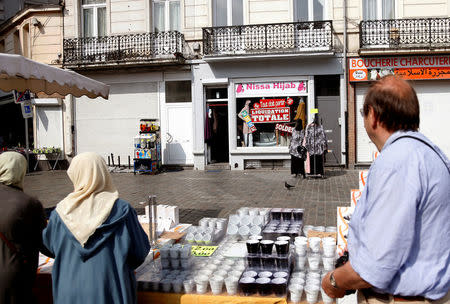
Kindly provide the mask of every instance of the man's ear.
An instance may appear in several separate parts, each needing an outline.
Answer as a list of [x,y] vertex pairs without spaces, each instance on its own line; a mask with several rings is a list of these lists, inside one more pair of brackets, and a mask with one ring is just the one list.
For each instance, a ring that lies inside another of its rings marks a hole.
[[372,129],[374,129],[374,130],[378,127],[379,123],[378,119],[372,107],[369,106],[369,111],[368,115],[369,121],[371,124]]

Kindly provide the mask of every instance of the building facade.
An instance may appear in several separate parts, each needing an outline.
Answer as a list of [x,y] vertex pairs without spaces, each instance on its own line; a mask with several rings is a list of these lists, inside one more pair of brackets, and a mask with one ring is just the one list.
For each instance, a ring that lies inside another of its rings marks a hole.
[[372,1],[353,1],[354,10],[349,9],[349,23],[358,24],[358,28],[353,37],[349,49],[348,70],[349,90],[348,107],[348,140],[349,144],[348,155],[348,163],[350,167],[370,164],[377,155],[376,147],[370,140],[364,130],[363,120],[358,109],[362,108],[364,96],[371,82],[389,74],[395,74],[410,80],[417,93],[420,105],[420,130],[441,148],[446,154],[450,156],[450,142],[445,133],[445,117],[450,108],[450,30],[450,0],[441,0],[421,2],[408,0]]
[[[63,49],[62,45],[63,27],[63,16],[62,7],[58,1],[20,1],[0,1],[0,52],[5,53],[22,55],[28,58],[54,66],[61,67]],[[36,99],[33,106],[34,116],[25,125],[20,104],[15,104],[12,92],[0,92],[0,148],[8,148],[25,147],[26,140],[25,129],[27,125],[30,148],[37,147],[64,147],[64,119],[63,115],[64,107],[61,99],[53,98]]]

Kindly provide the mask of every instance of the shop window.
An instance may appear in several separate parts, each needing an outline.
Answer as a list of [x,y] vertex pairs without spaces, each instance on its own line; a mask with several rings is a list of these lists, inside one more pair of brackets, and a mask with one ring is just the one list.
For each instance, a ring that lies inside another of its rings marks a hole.
[[191,101],[191,81],[166,81],[165,83],[165,87],[166,103],[192,102]]
[[106,36],[106,0],[82,0],[82,15],[83,37],[95,37]]
[[237,137],[237,147],[264,147],[289,146],[292,130],[295,126],[296,120],[301,117],[306,126],[306,113],[307,96],[266,96],[261,97],[237,98],[236,103]]
[[155,32],[172,31],[180,31],[180,0],[154,0],[153,3],[153,10],[154,30]]
[[395,19],[395,0],[363,0],[363,20],[372,20],[391,19]]
[[326,11],[327,0],[294,0],[294,21],[298,22],[299,21],[322,21],[327,19],[327,9]]
[[213,26],[217,27],[222,26],[243,25],[243,0],[213,0],[212,3],[213,19]]

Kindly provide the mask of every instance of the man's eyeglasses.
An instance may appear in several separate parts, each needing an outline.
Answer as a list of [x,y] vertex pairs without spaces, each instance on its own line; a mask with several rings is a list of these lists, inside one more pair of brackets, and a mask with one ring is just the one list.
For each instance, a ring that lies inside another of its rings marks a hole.
[[359,111],[362,117],[364,117],[364,110],[362,107]]

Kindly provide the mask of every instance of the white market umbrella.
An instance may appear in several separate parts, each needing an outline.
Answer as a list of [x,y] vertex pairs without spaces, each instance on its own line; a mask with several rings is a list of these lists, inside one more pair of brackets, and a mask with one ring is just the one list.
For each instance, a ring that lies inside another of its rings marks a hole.
[[108,100],[109,90],[109,86],[101,82],[94,80],[72,71],[62,69],[28,59],[20,55],[8,54],[0,53],[0,90],[7,92],[14,90],[22,92],[28,90],[36,94],[40,93],[44,93],[48,95],[57,94],[64,96],[71,94],[77,97],[86,96],[90,98],[102,97]]

